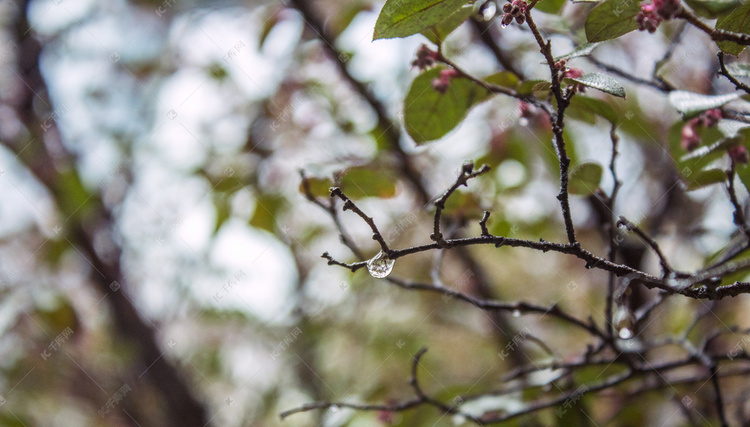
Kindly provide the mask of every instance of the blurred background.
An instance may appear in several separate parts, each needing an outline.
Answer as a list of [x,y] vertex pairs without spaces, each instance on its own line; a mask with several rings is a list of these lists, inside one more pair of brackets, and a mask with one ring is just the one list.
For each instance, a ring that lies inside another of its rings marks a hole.
[[[460,425],[463,421],[426,407],[398,414],[329,409],[294,415],[282,422],[278,413],[311,401],[383,402],[411,396],[408,380],[412,354],[428,346],[421,373],[424,388],[445,401],[498,388],[502,375],[514,366],[550,359],[547,349],[528,341],[508,357],[500,356],[515,332],[526,328],[564,360],[583,353],[592,337],[545,316],[490,315],[458,301],[401,289],[367,274],[325,264],[323,251],[346,263],[373,257],[379,250],[363,220],[334,203],[341,225],[362,252],[358,255],[342,244],[331,214],[306,196],[328,205],[327,187],[338,183],[378,225],[393,248],[430,242],[434,199],[452,183],[466,159],[491,165],[493,170],[453,196],[446,212],[446,228],[453,235],[478,235],[482,209],[491,211],[490,231],[503,236],[565,241],[557,199],[559,172],[546,116],[521,110],[516,100],[498,97],[477,107],[459,128],[436,143],[418,147],[402,130],[403,99],[417,71],[410,65],[424,37],[371,41],[381,2],[324,0],[291,2],[218,0],[112,1],[80,0],[1,0],[0,47],[0,425],[111,426]],[[624,101],[600,94],[622,116],[619,173],[624,184],[616,211],[652,232],[677,268],[694,269],[729,243],[733,237],[732,208],[724,192],[707,189],[686,193],[669,149],[669,135],[679,140],[679,118],[657,89],[624,81],[629,95]],[[486,298],[560,306],[584,319],[602,322],[607,276],[568,256],[508,248],[479,247],[417,254],[396,261],[393,277],[441,284]],[[657,73],[679,88],[705,93],[733,90],[715,77],[715,47],[700,32],[669,22],[655,35],[637,32],[596,48],[597,59],[650,80],[656,62],[672,52]],[[525,79],[549,78],[532,36],[525,28],[467,22],[445,41],[443,52],[478,76],[504,69],[503,58]],[[627,393],[586,400],[594,420],[683,426],[678,401],[685,394],[701,396],[698,386],[663,391],[636,407]],[[571,119],[566,129],[575,162],[593,161],[607,167],[611,153],[610,124],[592,115]],[[560,1],[560,14],[537,14],[557,56],[582,43],[581,27],[589,6]],[[572,196],[574,217],[584,246],[603,256],[607,251],[600,201],[593,195]],[[686,328],[707,303],[673,297],[654,313],[648,328],[653,336]],[[536,392],[506,393],[475,404],[485,410],[518,411]],[[724,320],[742,324],[742,315],[715,304],[711,320],[693,330],[700,335]],[[658,273],[658,260],[627,236],[638,266]],[[552,412],[519,420],[519,425],[552,425],[557,419]],[[586,71],[598,68],[581,57],[571,62]],[[601,187],[609,193],[613,179],[605,172]],[[310,179],[310,194],[305,194],[301,174]],[[498,52],[481,36],[490,33]]]

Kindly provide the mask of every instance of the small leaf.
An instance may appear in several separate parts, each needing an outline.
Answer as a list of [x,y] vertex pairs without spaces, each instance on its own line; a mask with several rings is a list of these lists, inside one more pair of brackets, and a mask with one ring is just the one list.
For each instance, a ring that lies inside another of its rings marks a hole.
[[682,91],[674,91],[669,94],[669,101],[681,115],[685,118],[695,115],[704,111],[720,107],[740,97],[740,93],[733,93],[717,95],[705,95],[692,92]]
[[715,184],[723,182],[727,179],[726,173],[722,169],[714,168],[702,170],[692,175],[687,179],[688,189],[690,191],[698,189]]
[[701,16],[711,19],[715,19],[734,8],[739,4],[739,0],[686,0],[686,2],[695,13]]
[[579,165],[570,172],[568,188],[569,193],[581,195],[589,195],[594,193],[598,189],[603,173],[603,167],[597,163],[587,162]]
[[640,2],[636,1],[605,0],[591,10],[586,20],[585,27],[586,37],[589,42],[599,42],[619,37],[637,29],[636,17],[640,10]]
[[557,14],[564,5],[566,0],[541,0],[534,6],[534,10],[539,10],[539,11],[551,14]]
[[409,1],[399,0],[387,0],[378,17],[375,27],[373,40],[401,37],[405,37],[422,32],[448,18],[466,4],[468,0],[413,0]]
[[349,197],[356,200],[368,197],[387,198],[396,196],[396,180],[394,176],[386,170],[381,168],[377,169],[365,166],[360,167],[354,167],[346,170],[340,180],[339,185],[344,193]]
[[570,79],[586,86],[591,87],[612,95],[624,98],[626,97],[625,89],[618,81],[605,74],[597,73],[590,73],[576,79]]
[[595,42],[593,43],[587,43],[578,47],[572,51],[564,55],[554,58],[555,62],[565,59],[570,59],[574,58],[587,56],[591,54],[595,48],[602,44],[599,42]]
[[604,101],[596,98],[587,97],[578,95],[572,98],[570,104],[569,109],[572,113],[577,110],[592,113],[601,116],[613,124],[617,124],[619,122],[618,117],[612,107]]
[[469,6],[464,6],[444,20],[422,32],[423,35],[436,45],[441,45],[445,40],[447,36],[451,33],[470,17],[473,11],[473,7]]
[[439,139],[456,127],[463,119],[472,107],[490,97],[490,92],[472,81],[465,78],[453,78],[446,93],[440,93],[432,87],[432,80],[438,78],[440,72],[446,67],[436,67],[421,73],[413,82],[404,102],[404,117],[405,127],[408,133],[414,140],[418,144]]
[[516,89],[519,85],[520,81],[518,77],[511,72],[507,71],[502,71],[497,73],[493,74],[482,79],[485,82],[513,89]]
[[231,213],[230,198],[227,193],[214,193],[213,200],[216,214],[214,228],[213,233],[216,234],[224,223],[231,217]]
[[256,228],[265,230],[273,233],[276,228],[277,220],[285,201],[283,197],[272,194],[263,193],[256,197],[256,204],[254,212],[249,221],[249,225]]
[[[716,23],[716,29],[746,34],[750,33],[750,2],[746,2],[736,8],[730,13],[719,18]],[[722,41],[716,43],[723,52],[737,56],[743,51],[745,47],[734,42]]]
[[737,62],[726,65],[727,71],[735,77],[750,77],[750,63],[742,63]]
[[330,188],[334,186],[334,184],[332,180],[328,178],[308,177],[307,180],[307,190],[305,187],[305,182],[300,181],[299,190],[300,194],[307,196],[306,191],[309,191],[312,196],[317,197],[328,197],[330,194]]
[[517,88],[517,92],[522,95],[533,95],[539,98],[546,98],[547,94],[550,90],[551,86],[550,82],[545,80],[528,80],[521,83]]
[[736,171],[737,175],[742,183],[749,192],[750,190],[750,165],[744,164],[736,164]]

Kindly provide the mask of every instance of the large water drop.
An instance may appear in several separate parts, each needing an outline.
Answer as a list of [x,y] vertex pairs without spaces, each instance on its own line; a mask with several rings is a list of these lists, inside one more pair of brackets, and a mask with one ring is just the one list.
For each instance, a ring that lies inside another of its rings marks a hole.
[[494,1],[488,1],[482,8],[481,13],[483,21],[489,21],[494,18],[497,12],[497,6]]
[[384,278],[388,276],[391,272],[396,261],[388,258],[386,254],[382,250],[378,254],[367,262],[367,267],[369,272],[372,277],[377,278]]

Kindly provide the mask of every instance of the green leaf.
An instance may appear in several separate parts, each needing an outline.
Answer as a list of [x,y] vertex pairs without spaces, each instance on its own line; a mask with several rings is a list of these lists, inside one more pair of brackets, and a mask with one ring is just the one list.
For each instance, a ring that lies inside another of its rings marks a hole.
[[438,78],[439,74],[446,67],[435,67],[420,74],[413,82],[405,100],[404,111],[405,129],[417,144],[437,140],[445,135],[460,123],[472,107],[490,97],[490,92],[472,81],[465,78],[453,78],[447,91],[443,94],[434,89],[431,84],[432,80]]
[[568,111],[575,114],[576,111],[582,111],[601,116],[613,124],[617,124],[619,120],[617,115],[614,110],[609,104],[602,100],[595,98],[578,95],[572,98],[569,106]]
[[692,92],[682,91],[674,91],[669,94],[669,101],[684,118],[688,118],[704,111],[720,107],[740,97],[740,93],[733,93],[717,95],[705,95]]
[[640,10],[640,2],[636,1],[605,0],[591,10],[585,22],[585,31],[588,42],[599,42],[619,37],[637,29],[636,17]]
[[[747,2],[737,7],[729,14],[719,18],[716,23],[716,29],[746,34],[750,33],[750,2]],[[738,56],[744,50],[744,46],[738,44],[733,42],[724,41],[716,43],[723,52]]]
[[473,7],[469,6],[464,6],[444,20],[422,32],[423,35],[436,45],[441,45],[445,40],[447,36],[451,33],[470,17],[473,11]]
[[542,12],[553,14],[557,14],[564,5],[566,0],[542,0],[537,3],[533,8]]
[[709,168],[711,169],[702,170],[692,175],[687,179],[688,189],[690,191],[698,189],[718,183],[723,182],[728,178],[724,170],[717,168]]
[[214,192],[213,199],[216,215],[213,233],[216,234],[223,224],[231,217],[231,213],[230,198],[227,193],[218,193]]
[[405,37],[422,32],[448,18],[465,4],[468,0],[387,0],[378,17],[375,27],[373,40],[401,37]]
[[590,73],[576,79],[568,79],[590,87],[591,87],[612,95],[624,98],[626,97],[625,89],[618,81],[605,74],[597,73]]
[[744,164],[736,164],[736,171],[737,175],[742,183],[749,192],[750,190],[750,165]]
[[734,8],[739,4],[739,0],[686,0],[686,2],[695,13],[701,16],[711,19],[715,19]]
[[579,165],[570,172],[568,189],[570,194],[587,195],[593,194],[599,187],[603,173],[603,167],[597,163],[587,162]]
[[522,95],[533,95],[539,98],[546,98],[547,94],[551,87],[551,82],[544,80],[528,80],[521,83],[517,88],[517,92]]
[[301,194],[307,196],[306,191],[310,190],[309,191],[312,196],[317,197],[326,197],[330,195],[330,188],[334,186],[334,184],[332,180],[328,178],[308,177],[307,182],[308,189],[305,188],[305,183],[301,181],[298,189]]
[[256,206],[253,214],[249,221],[250,226],[268,231],[272,233],[275,231],[278,217],[281,209],[284,205],[284,198],[278,195],[264,193],[259,195],[256,199]]
[[737,62],[726,65],[727,71],[735,77],[750,77],[750,63],[742,63]]
[[587,43],[583,45],[579,46],[572,51],[564,55],[559,56],[553,59],[557,62],[564,59],[569,59],[586,56],[590,55],[596,47],[597,47],[602,43],[598,42],[593,43]]
[[519,86],[520,80],[516,75],[511,72],[507,71],[502,71],[497,73],[493,74],[482,79],[485,82],[513,89],[515,89]]
[[340,180],[339,185],[344,193],[349,197],[353,199],[360,199],[368,197],[387,198],[396,196],[396,178],[385,169],[363,166],[361,167],[354,167],[346,170]]

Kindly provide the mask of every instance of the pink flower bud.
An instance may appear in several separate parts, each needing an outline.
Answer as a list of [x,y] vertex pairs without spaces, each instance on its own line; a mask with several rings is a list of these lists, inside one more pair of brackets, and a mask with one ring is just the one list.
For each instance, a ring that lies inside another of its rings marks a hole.
[[747,164],[750,160],[750,156],[745,146],[741,145],[736,145],[729,148],[728,153],[734,162],[743,164]]
[[681,134],[681,147],[685,150],[689,152],[694,150],[699,147],[701,140],[699,136],[695,130],[693,123],[687,123],[683,128]]
[[723,117],[723,112],[719,109],[714,109],[706,111],[702,114],[702,124],[707,127],[712,127],[716,125]]
[[564,79],[565,78],[571,78],[573,79],[583,77],[584,73],[581,69],[575,68],[568,68],[563,74]]

